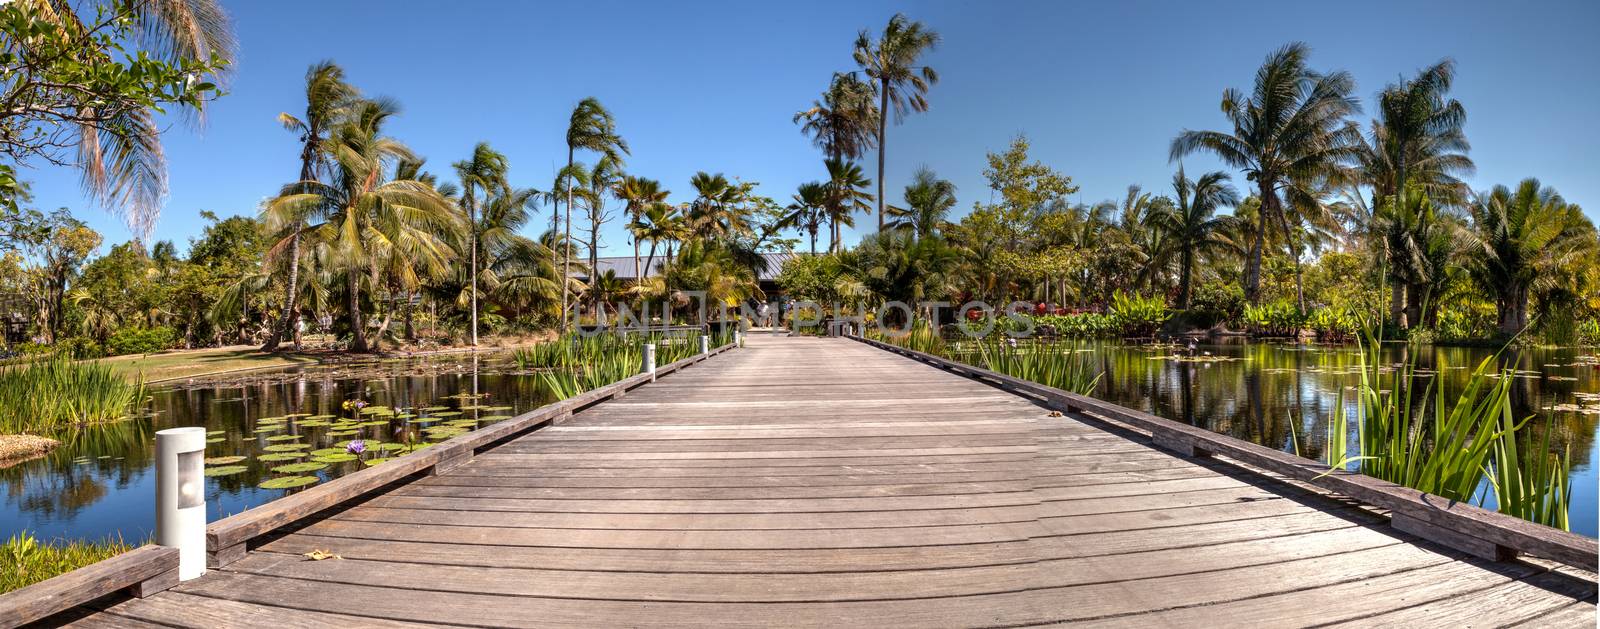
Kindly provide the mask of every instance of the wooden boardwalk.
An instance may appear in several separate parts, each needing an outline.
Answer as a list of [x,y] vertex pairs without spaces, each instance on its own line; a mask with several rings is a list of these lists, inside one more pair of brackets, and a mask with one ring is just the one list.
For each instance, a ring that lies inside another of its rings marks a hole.
[[[1151,447],[1147,438],[1094,420],[1057,415],[1023,398],[851,340],[751,336],[748,345],[514,440],[443,474],[412,482],[272,539],[231,565],[152,597],[118,602],[74,621],[81,626],[704,626],[1017,626],[1060,623],[1106,626],[1252,625],[1593,626],[1596,618],[1594,574],[1532,561],[1491,563],[1400,535],[1369,510],[1217,461],[1181,458]],[[303,553],[326,550],[343,558],[312,562]]]

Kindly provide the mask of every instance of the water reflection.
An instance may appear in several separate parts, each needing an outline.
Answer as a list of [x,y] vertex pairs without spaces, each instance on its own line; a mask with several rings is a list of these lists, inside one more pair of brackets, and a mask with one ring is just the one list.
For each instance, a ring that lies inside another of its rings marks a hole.
[[[208,470],[227,474],[207,477],[208,517],[214,520],[285,495],[285,490],[259,488],[264,480],[310,474],[316,483],[363,468],[370,460],[406,452],[548,403],[534,375],[519,370],[503,354],[394,360],[310,367],[286,371],[244,374],[201,383],[187,383],[154,389],[148,416],[83,433],[45,457],[0,470],[0,536],[29,529],[42,538],[120,536],[133,542],[150,536],[154,523],[153,432],[173,426],[204,426],[208,431]],[[354,461],[338,454],[350,439],[364,439],[369,451]],[[345,401],[360,399],[368,405],[359,411],[344,408]],[[300,472],[273,471],[294,464],[305,464]]]
[[[1084,346],[1103,372],[1095,397],[1286,451],[1294,451],[1296,436],[1302,456],[1324,458],[1328,420],[1341,412],[1354,421],[1355,388],[1360,382],[1360,355],[1353,347],[1244,342],[1240,341],[1198,346],[1199,361],[1173,359],[1173,348],[1102,342]],[[1600,363],[1580,349],[1523,349],[1503,356],[1505,366],[1513,369],[1512,403],[1518,418],[1537,414],[1535,440],[1543,436],[1544,417],[1550,419],[1552,449],[1569,451],[1573,465],[1571,519],[1572,530],[1591,536],[1596,535],[1596,418],[1600,410],[1589,396],[1600,392]],[[1479,363],[1494,356],[1493,350],[1455,347],[1426,347],[1415,350],[1419,377],[1432,379],[1453,402]],[[1412,358],[1403,345],[1386,346],[1384,360],[1391,366]]]

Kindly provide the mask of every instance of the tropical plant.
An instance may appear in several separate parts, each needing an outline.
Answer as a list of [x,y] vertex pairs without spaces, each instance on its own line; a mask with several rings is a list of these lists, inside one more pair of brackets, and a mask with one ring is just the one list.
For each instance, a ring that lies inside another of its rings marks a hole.
[[1242,321],[1252,333],[1261,336],[1276,336],[1281,337],[1297,335],[1305,321],[1304,315],[1292,301],[1285,299],[1263,304],[1253,304],[1245,306],[1242,317]]
[[926,94],[930,87],[938,82],[938,73],[930,66],[918,65],[923,55],[935,49],[940,42],[939,34],[918,21],[911,20],[902,14],[895,14],[875,41],[866,30],[860,32],[855,44],[854,59],[869,79],[876,82],[879,101],[877,122],[878,174],[877,181],[878,227],[881,232],[885,224],[884,205],[884,188],[887,116],[892,104],[897,124],[908,111],[922,112],[928,109]]
[[905,188],[903,197],[906,204],[905,208],[888,207],[887,211],[894,219],[884,227],[888,230],[898,230],[908,232],[917,238],[924,238],[937,233],[945,222],[946,215],[956,204],[956,187],[951,181],[939,179],[932,170],[925,166],[915,173],[912,183]]
[[0,573],[0,594],[25,587],[133,550],[134,546],[124,542],[119,538],[107,538],[99,541],[87,540],[60,540],[48,543],[42,542],[26,531],[11,535],[0,547],[0,563],[8,568]]
[[811,254],[815,255],[817,234],[826,217],[824,211],[827,200],[826,196],[828,191],[827,185],[821,182],[807,182],[799,185],[797,191],[792,197],[792,203],[786,208],[787,212],[778,223],[779,228],[795,228],[808,233]]
[[34,433],[49,435],[94,425],[125,420],[145,399],[145,389],[142,381],[127,379],[108,366],[93,362],[77,362],[70,355],[57,354],[0,367],[0,434]]
[[1197,256],[1219,251],[1238,252],[1238,247],[1225,235],[1231,218],[1215,216],[1218,209],[1238,204],[1239,198],[1236,190],[1227,183],[1229,176],[1221,172],[1204,173],[1198,180],[1188,180],[1181,166],[1172,179],[1176,200],[1150,217],[1155,228],[1165,232],[1171,247],[1176,250],[1179,260],[1179,286],[1177,308],[1187,310],[1191,305],[1191,289]]
[[1480,194],[1470,208],[1473,223],[1467,239],[1472,272],[1481,286],[1494,295],[1499,311],[1499,331],[1507,336],[1518,334],[1527,326],[1529,293],[1539,281],[1549,281],[1555,277],[1550,271],[1567,260],[1595,247],[1595,243],[1578,237],[1587,221],[1578,206],[1567,203],[1554,189],[1541,186],[1538,180],[1530,178],[1522,181],[1515,190],[1499,185],[1487,194]]
[[814,101],[812,107],[795,114],[793,121],[801,126],[802,133],[811,136],[815,144],[829,159],[858,159],[868,150],[874,148],[881,113],[873,101],[875,91],[872,85],[862,81],[852,73],[835,73],[820,101]]
[[1256,74],[1253,92],[1248,96],[1232,88],[1223,92],[1221,111],[1233,126],[1232,132],[1184,130],[1172,141],[1169,158],[1175,161],[1195,151],[1210,151],[1228,165],[1243,170],[1256,185],[1261,204],[1255,235],[1249,249],[1244,281],[1247,298],[1257,303],[1261,296],[1261,266],[1269,227],[1284,209],[1284,197],[1313,196],[1316,192],[1304,186],[1336,174],[1341,165],[1357,156],[1361,134],[1345,119],[1360,109],[1353,95],[1355,80],[1346,72],[1319,73],[1306,66],[1309,49],[1299,42],[1289,44],[1270,54]]
[[854,225],[854,214],[865,211],[870,211],[873,196],[864,189],[872,183],[865,178],[859,165],[852,162],[831,159],[824,162],[829,175],[825,188],[823,211],[830,225],[830,237],[829,252],[838,252],[842,246],[842,227]]
[[[627,142],[616,132],[614,116],[596,99],[592,97],[581,100],[571,113],[566,134],[566,144],[568,149],[567,170],[572,170],[576,150],[582,149],[601,154],[615,164],[621,166],[623,156],[629,153]],[[567,175],[565,182],[567,212],[565,226],[565,241],[571,243],[572,237],[573,178]],[[568,329],[568,291],[562,290],[562,315],[560,330]],[[563,278],[572,278],[570,255],[563,255]],[[558,217],[558,213],[552,213],[552,225]]]
[[1107,312],[1117,324],[1125,337],[1151,337],[1172,314],[1161,296],[1144,296],[1117,291],[1113,294],[1110,307]]
[[645,239],[641,233],[642,221],[650,210],[671,208],[665,203],[671,191],[663,189],[658,181],[629,175],[623,177],[617,185],[615,195],[626,204],[625,210],[629,220],[630,241],[632,245],[634,273],[635,280],[644,277],[646,271],[640,267],[640,241]]
[[[329,131],[348,111],[357,98],[357,91],[345,82],[342,68],[329,61],[324,61],[313,65],[307,72],[305,89],[306,107],[302,119],[285,112],[279,114],[279,121],[290,131],[298,134],[301,144],[299,181],[319,181],[330,159],[325,144]],[[287,266],[287,277],[284,287],[285,295],[282,314],[261,350],[272,352],[289,332],[297,317],[301,287],[300,269],[301,257],[301,241],[307,218],[300,214],[268,216],[268,223],[275,228],[279,239],[269,252],[269,260],[282,259]]]
[[502,193],[508,190],[510,186],[506,178],[508,164],[504,155],[492,149],[487,142],[480,142],[475,146],[471,158],[452,164],[461,185],[460,206],[466,211],[468,228],[467,233],[468,256],[470,328],[468,341],[473,347],[478,345],[479,283],[479,233],[480,227],[478,219],[479,194],[486,196]]

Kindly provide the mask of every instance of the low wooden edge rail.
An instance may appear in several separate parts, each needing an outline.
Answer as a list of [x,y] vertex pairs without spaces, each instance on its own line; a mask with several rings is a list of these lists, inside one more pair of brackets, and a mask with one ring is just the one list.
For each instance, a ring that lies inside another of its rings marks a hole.
[[1361,474],[1342,470],[1331,473],[1319,462],[1132,409],[981,368],[851,334],[851,339],[1039,399],[1063,412],[1078,412],[1113,420],[1149,433],[1156,446],[1189,456],[1220,455],[1390,511],[1391,523],[1398,530],[1491,560],[1506,561],[1523,552],[1594,572],[1600,550],[1596,539],[1534,523]]
[[105,596],[121,591],[140,598],[168,589],[178,583],[179,549],[154,545],[145,545],[125,553],[5,594],[0,595],[0,627],[13,627],[37,621]]
[[[533,410],[475,431],[449,439],[439,444],[345,476],[211,523],[207,528],[208,567],[219,568],[245,557],[248,541],[416,474],[427,472],[439,473],[471,460],[478,450],[515,435],[566,420],[575,412],[592,405],[622,395],[627,391],[650,382],[649,374],[639,374]],[[707,354],[699,354],[656,368],[658,378],[734,348],[731,343],[713,349]]]

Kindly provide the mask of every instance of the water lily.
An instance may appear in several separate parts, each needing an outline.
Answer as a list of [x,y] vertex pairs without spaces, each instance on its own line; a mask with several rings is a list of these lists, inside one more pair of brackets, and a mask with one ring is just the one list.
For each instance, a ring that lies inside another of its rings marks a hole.
[[361,455],[366,449],[366,445],[363,440],[356,439],[349,442],[346,447],[346,451],[351,454]]

